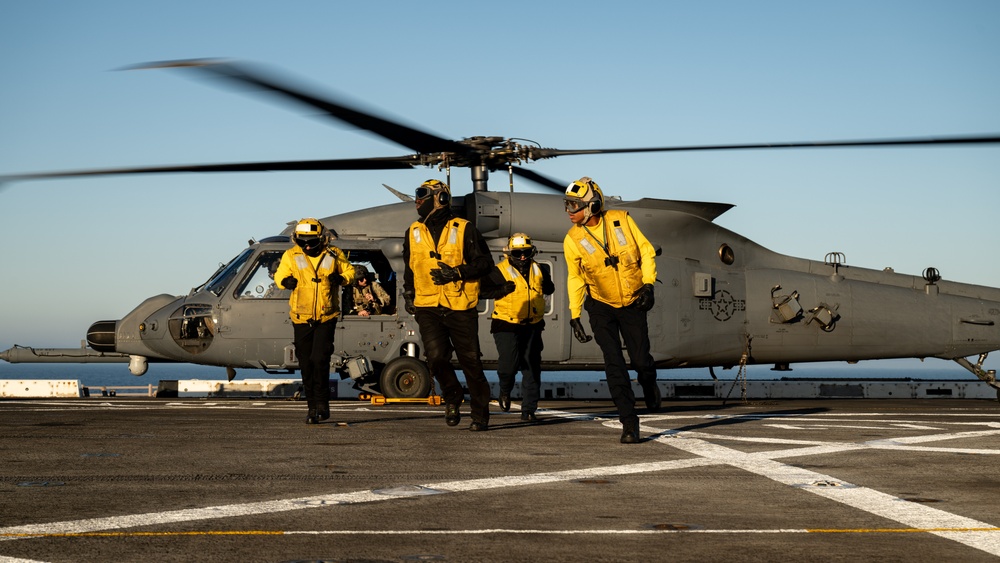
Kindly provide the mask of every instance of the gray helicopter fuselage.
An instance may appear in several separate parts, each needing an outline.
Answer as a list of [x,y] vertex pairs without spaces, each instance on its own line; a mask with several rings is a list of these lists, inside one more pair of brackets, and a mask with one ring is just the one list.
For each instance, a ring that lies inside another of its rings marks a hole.
[[[1000,289],[945,281],[927,281],[920,277],[849,266],[835,254],[820,262],[777,254],[712,222],[731,205],[650,199],[625,202],[609,198],[607,206],[627,210],[657,250],[656,305],[648,315],[652,353],[659,368],[729,366],[741,363],[787,363],[912,357],[954,359],[1000,349]],[[243,369],[291,370],[296,368],[286,294],[268,294],[266,265],[290,246],[287,232],[253,244],[202,286],[183,297],[159,296],[151,298],[115,324],[114,351],[125,354]],[[401,309],[402,245],[405,230],[417,217],[412,203],[401,203],[325,217],[322,222],[338,236],[334,243],[354,262],[366,264],[395,299],[383,313],[366,317],[349,314],[347,301],[336,333],[335,352],[341,358],[364,356],[377,367],[404,355],[420,357],[420,332],[413,318]],[[581,344],[573,338],[569,323],[562,241],[570,225],[559,196],[497,192],[476,192],[454,200],[455,213],[474,219],[499,262],[507,237],[514,232],[530,233],[539,251],[536,260],[550,268],[557,290],[548,300],[545,322],[543,363],[546,370],[603,370],[603,356],[595,342]],[[492,303],[483,300],[479,306],[481,347],[486,368],[495,367],[496,351],[489,331]]]

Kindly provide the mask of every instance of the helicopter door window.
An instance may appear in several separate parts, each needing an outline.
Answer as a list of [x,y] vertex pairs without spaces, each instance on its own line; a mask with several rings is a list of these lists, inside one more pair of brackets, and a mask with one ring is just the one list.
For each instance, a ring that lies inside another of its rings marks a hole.
[[279,299],[288,300],[291,291],[280,287],[273,278],[283,253],[283,251],[264,251],[259,255],[250,271],[251,272],[238,287],[234,294],[241,299]]
[[341,249],[349,260],[355,267],[364,266],[368,273],[369,284],[377,284],[388,294],[388,302],[380,306],[377,311],[370,309],[368,317],[363,317],[359,315],[360,310],[355,306],[354,291],[358,286],[357,281],[349,286],[345,287],[342,294],[341,305],[345,315],[355,315],[360,318],[369,318],[373,315],[393,315],[396,311],[395,303],[397,286],[395,273],[381,250],[364,248],[360,249],[354,249],[342,246]]
[[[390,314],[394,312],[392,295],[382,282],[382,274],[378,273],[380,268],[384,273],[388,267],[378,264],[378,260],[373,261],[370,253],[363,257],[365,261],[353,262],[355,277],[354,283],[344,289],[342,300],[342,309],[349,315],[357,315],[361,317]],[[353,251],[349,254],[356,258],[360,255],[360,251]]]

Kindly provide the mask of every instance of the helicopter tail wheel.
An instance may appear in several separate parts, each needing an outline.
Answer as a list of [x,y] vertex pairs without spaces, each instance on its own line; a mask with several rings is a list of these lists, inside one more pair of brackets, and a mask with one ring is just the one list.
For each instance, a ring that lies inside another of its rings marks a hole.
[[381,394],[388,398],[424,398],[428,396],[432,387],[432,382],[430,374],[425,364],[420,360],[409,357],[399,357],[387,363],[383,369],[379,379]]

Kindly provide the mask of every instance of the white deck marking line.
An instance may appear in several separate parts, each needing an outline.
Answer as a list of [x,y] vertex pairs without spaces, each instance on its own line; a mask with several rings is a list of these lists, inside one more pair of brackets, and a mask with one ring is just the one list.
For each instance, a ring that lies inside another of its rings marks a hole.
[[972,448],[954,448],[944,447],[914,446],[899,444],[885,443],[879,440],[878,443],[871,443],[867,444],[874,449],[908,451],[918,453],[922,452],[970,454],[979,455],[1000,455],[1000,450],[991,450]]
[[[380,494],[370,490],[280,500],[237,504],[139,514],[7,527],[0,529],[0,541],[55,534],[74,534],[222,518],[227,518],[266,514],[343,504],[354,504],[395,500],[408,497]],[[425,484],[421,488],[445,492],[464,492],[511,487],[517,487],[592,478],[654,472],[718,464],[715,460],[703,458],[690,459],[611,466],[511,476]]]
[[892,438],[884,441],[898,444],[911,444],[944,440],[952,440],[973,437],[980,437],[1000,434],[1000,430],[982,430],[980,431],[972,431],[958,432],[946,434],[929,434],[917,436],[903,437]]
[[[833,428],[856,429],[890,429],[890,427],[899,427],[899,424],[895,424],[875,426],[851,424],[831,424],[826,423],[822,424],[765,424],[765,426],[779,428],[798,430],[824,430]],[[919,429],[928,430],[941,430],[941,428],[929,427],[922,427]]]
[[20,558],[10,557],[0,555],[0,563],[45,563],[37,560],[24,559]]
[[[655,438],[662,437],[666,439],[688,437],[702,437],[714,440],[736,442],[749,442],[757,444],[777,444],[809,446],[816,445],[828,445],[833,444],[854,445],[857,443],[851,442],[839,442],[815,440],[803,440],[746,436],[738,436],[720,435],[702,432],[693,431],[689,432],[676,432],[668,431],[661,434],[656,434],[650,437]],[[641,429],[648,430],[647,426],[641,426]]]
[[[967,432],[874,440],[860,443],[848,442],[830,442],[747,437],[736,437],[695,431],[678,433],[668,431],[657,436],[665,439],[693,437],[721,441],[749,442],[759,444],[777,444],[815,446],[824,449],[815,453],[825,453],[825,447],[841,447],[841,452],[853,449],[870,449],[904,450],[918,452],[932,452],[986,455],[1000,455],[1000,449],[970,448],[938,447],[911,445],[926,442],[931,442],[969,437]],[[777,450],[775,457],[813,455],[814,453],[805,448],[790,450]],[[978,436],[996,435],[1000,434],[997,429],[974,434]]]
[[[1000,555],[1000,536],[987,532],[957,533],[938,529],[991,529],[995,526],[969,518],[898,498],[867,487],[857,486],[827,475],[775,461],[772,457],[786,457],[840,452],[852,449],[879,447],[871,444],[840,445],[835,444],[781,451],[746,453],[699,439],[700,438],[656,439],[663,443],[689,453],[724,463],[773,480],[897,522],[913,528],[935,530],[928,532],[995,555]],[[829,482],[840,486],[814,487],[805,487],[801,485],[815,482]]]

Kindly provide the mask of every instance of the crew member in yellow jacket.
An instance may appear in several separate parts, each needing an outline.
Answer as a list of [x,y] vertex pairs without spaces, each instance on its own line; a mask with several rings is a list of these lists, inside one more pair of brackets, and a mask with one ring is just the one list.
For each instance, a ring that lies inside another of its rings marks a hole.
[[504,249],[506,255],[483,281],[480,297],[494,299],[491,328],[498,354],[497,369],[500,390],[498,400],[501,411],[509,411],[511,407],[511,396],[517,372],[521,370],[521,420],[532,423],[537,421],[536,411],[539,398],[541,374],[542,333],[545,325],[546,297],[555,291],[548,267],[533,260],[537,251],[530,237],[524,233],[513,233]]
[[604,356],[607,383],[623,427],[621,443],[637,443],[639,439],[639,420],[635,410],[635,399],[621,345],[623,340],[643,391],[647,408],[652,411],[659,411],[661,399],[648,334],[647,313],[654,304],[654,284],[656,276],[655,250],[626,211],[605,209],[603,193],[597,183],[587,176],[568,185],[565,195],[565,209],[573,225],[563,240],[568,273],[567,284],[571,322],[575,338],[584,343],[591,340],[580,320],[582,309],[587,310],[591,327]]
[[465,377],[470,397],[471,431],[488,430],[490,387],[483,370],[478,332],[479,279],[490,273],[493,263],[489,248],[475,225],[451,212],[451,191],[446,183],[433,179],[425,182],[415,190],[415,204],[419,219],[408,228],[403,243],[404,274],[403,279],[405,310],[413,315],[419,327],[428,369],[440,385],[445,407],[445,419],[448,426],[458,425],[461,417],[459,408],[464,399],[464,390],[451,364],[452,352],[456,354]]
[[307,423],[314,424],[329,418],[330,378],[330,361],[333,353],[336,322],[340,314],[340,301],[341,287],[353,283],[354,269],[341,250],[329,243],[330,235],[323,225],[315,218],[304,218],[296,224],[292,237],[296,245],[284,252],[274,277],[283,288],[292,290],[289,298],[290,316],[292,321],[295,349],[308,406]]

